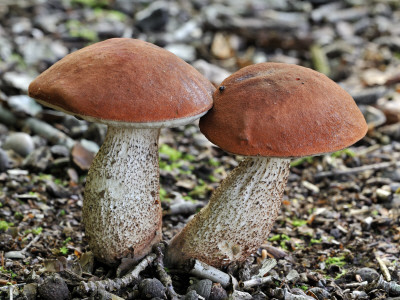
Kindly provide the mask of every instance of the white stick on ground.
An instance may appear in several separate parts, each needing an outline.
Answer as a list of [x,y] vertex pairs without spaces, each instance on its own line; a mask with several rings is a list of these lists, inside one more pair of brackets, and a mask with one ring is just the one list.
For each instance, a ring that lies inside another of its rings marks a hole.
[[149,266],[156,258],[156,254],[152,253],[147,256],[137,265],[133,271],[127,274],[121,278],[109,279],[98,281],[81,282],[79,288],[79,292],[82,294],[87,294],[92,292],[96,292],[101,289],[108,291],[118,290],[127,286],[139,278],[139,274]]
[[204,263],[198,260],[191,260],[190,263],[189,273],[200,278],[207,279],[209,279],[214,282],[220,283],[222,287],[227,288],[231,282],[231,278],[230,275]]

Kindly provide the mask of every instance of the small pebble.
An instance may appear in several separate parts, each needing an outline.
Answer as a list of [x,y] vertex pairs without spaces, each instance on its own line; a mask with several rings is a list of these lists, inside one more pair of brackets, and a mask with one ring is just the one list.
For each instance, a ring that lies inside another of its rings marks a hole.
[[56,300],[54,299],[60,300],[69,299],[69,295],[70,293],[68,289],[68,287],[65,281],[58,274],[55,274],[48,276],[44,281],[38,288],[39,294],[43,300]]
[[363,281],[368,281],[369,283],[373,281],[379,277],[379,273],[375,270],[374,269],[365,267],[366,268],[362,268],[357,271],[357,274],[360,275]]
[[0,172],[4,172],[5,171],[11,167],[11,162],[8,156],[7,152],[2,149],[0,149]]
[[153,279],[144,279],[139,285],[139,290],[143,299],[150,299],[158,297],[161,298],[165,298],[165,293],[166,289],[162,283],[157,279],[155,278],[151,278]]
[[3,149],[10,150],[12,150],[17,153],[23,157],[25,157],[31,153],[34,149],[35,148],[34,143],[31,136],[29,134],[21,132],[16,132],[18,133],[13,133],[8,136],[3,146]]
[[201,296],[207,299],[208,299],[211,293],[212,285],[212,281],[208,279],[203,279],[192,285],[188,288],[188,292],[192,290],[194,290]]

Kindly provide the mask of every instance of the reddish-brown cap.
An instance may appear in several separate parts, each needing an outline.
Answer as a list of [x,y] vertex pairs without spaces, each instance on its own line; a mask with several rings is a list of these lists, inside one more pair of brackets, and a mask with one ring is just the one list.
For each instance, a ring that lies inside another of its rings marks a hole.
[[45,105],[94,121],[130,123],[148,123],[189,118],[200,115],[212,107],[212,94],[215,89],[210,82],[191,66],[170,52],[152,44],[139,40],[124,38],[114,38],[88,46],[68,55],[37,77],[29,86],[29,95]]
[[351,96],[338,85],[323,74],[304,67],[294,65],[275,63],[262,63],[246,67],[233,74],[222,82],[219,88],[214,93],[214,107],[200,119],[200,129],[209,140],[230,153],[252,156],[289,157],[298,157],[333,152],[349,146],[363,137],[367,130],[367,125],[363,116]]

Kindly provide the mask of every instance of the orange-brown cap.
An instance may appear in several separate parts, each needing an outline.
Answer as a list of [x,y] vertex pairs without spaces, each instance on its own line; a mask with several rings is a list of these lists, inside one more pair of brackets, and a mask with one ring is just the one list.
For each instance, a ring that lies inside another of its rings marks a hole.
[[68,55],[37,77],[29,86],[29,95],[43,104],[92,121],[126,123],[141,123],[146,124],[154,122],[158,123],[166,121],[190,118],[206,112],[212,105],[212,94],[215,89],[210,82],[191,66],[170,52],[152,44],[139,40],[124,38],[114,38],[88,46]]
[[333,152],[349,146],[363,137],[367,131],[367,125],[363,116],[351,96],[338,85],[323,74],[301,66],[277,63],[262,63],[246,67],[233,74],[222,82],[219,88],[214,93],[214,107],[200,119],[200,128],[203,134],[212,142],[228,152],[247,156],[298,157]]

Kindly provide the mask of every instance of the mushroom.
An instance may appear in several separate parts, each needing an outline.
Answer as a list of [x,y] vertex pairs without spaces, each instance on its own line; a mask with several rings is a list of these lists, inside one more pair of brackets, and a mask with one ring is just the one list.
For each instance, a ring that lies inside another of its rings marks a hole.
[[98,259],[108,264],[117,263],[121,257],[133,256],[139,259],[149,252],[153,244],[158,242],[162,237],[161,226],[162,219],[159,191],[158,140],[160,128],[185,125],[202,116],[212,105],[212,94],[215,89],[210,82],[191,66],[170,52],[144,41],[126,38],[115,38],[91,45],[68,55],[37,77],[29,86],[29,95],[42,104],[93,122],[99,122],[108,125],[108,131],[104,142],[96,156],[87,175],[83,206],[83,220],[91,249]]
[[214,107],[200,119],[200,129],[207,138],[222,149],[230,153],[246,156],[213,193],[209,202],[171,241],[166,259],[172,265],[177,264],[189,258],[195,258],[216,267],[220,267],[235,261],[243,261],[264,242],[279,212],[282,198],[288,177],[291,158],[329,153],[345,148],[361,139],[367,131],[367,125],[362,114],[349,94],[325,75],[304,67],[294,65],[275,63],[262,63],[245,67],[224,80],[214,94]]

